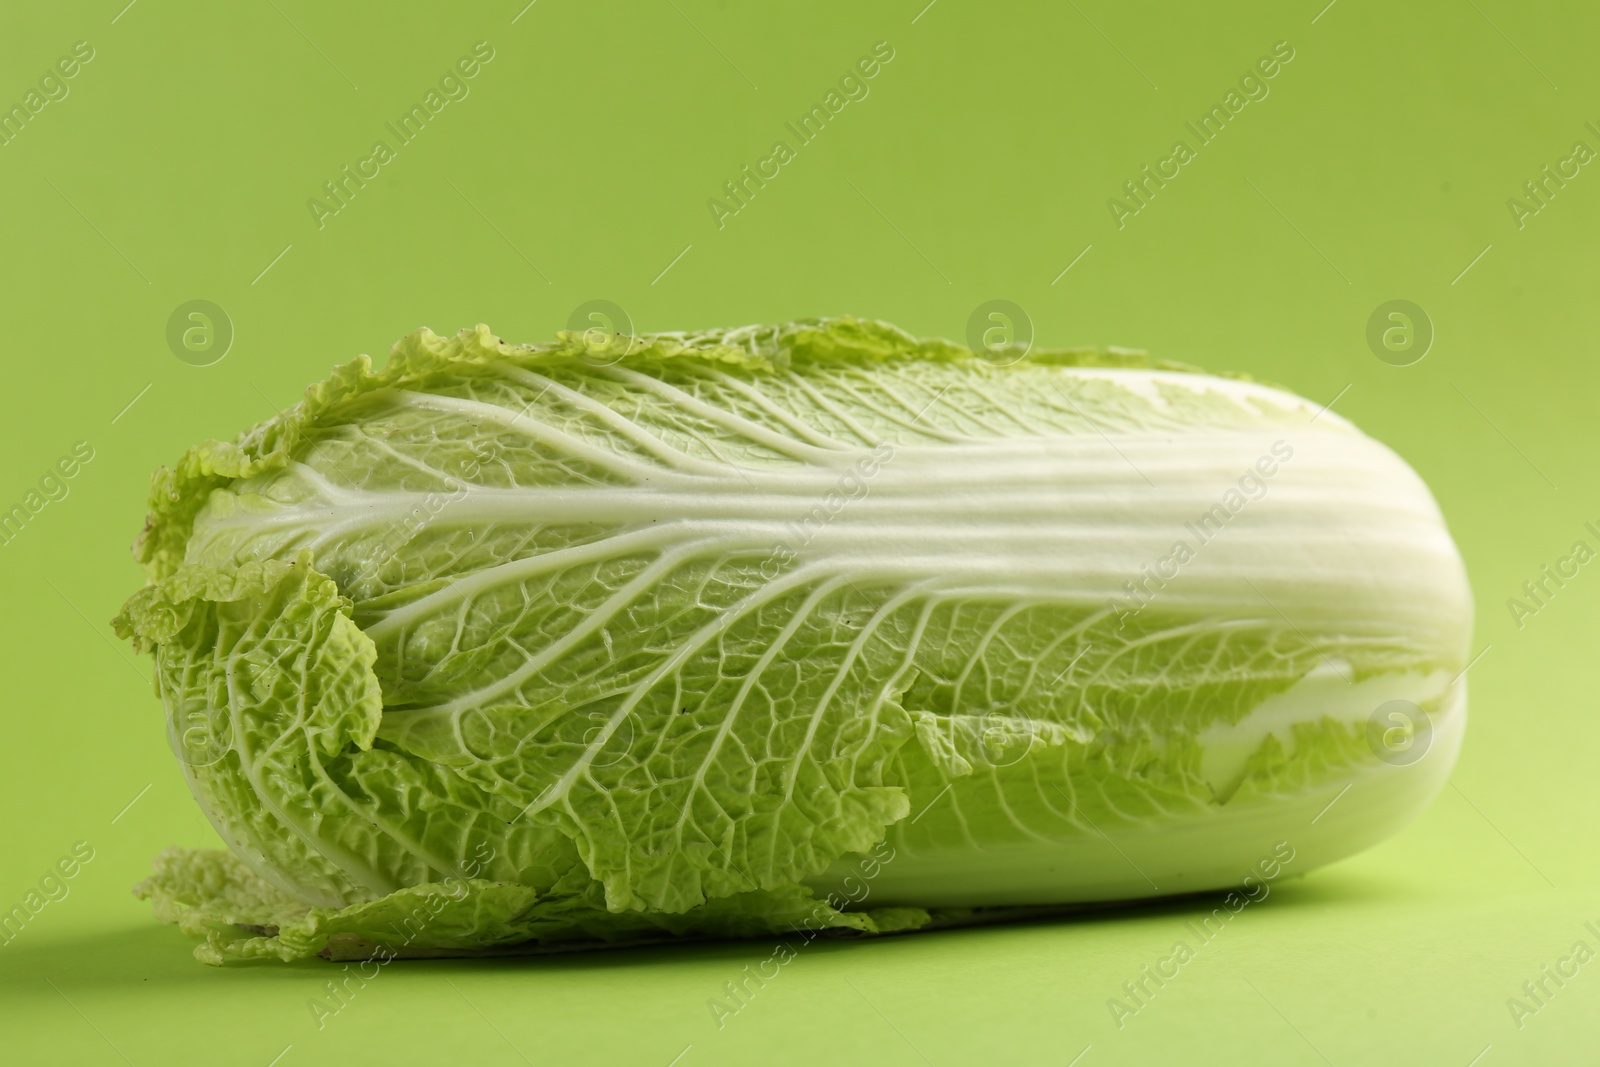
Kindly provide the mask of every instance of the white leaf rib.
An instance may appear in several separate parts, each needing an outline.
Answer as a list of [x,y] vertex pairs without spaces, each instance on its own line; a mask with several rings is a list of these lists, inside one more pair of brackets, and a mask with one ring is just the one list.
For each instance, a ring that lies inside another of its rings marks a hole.
[[456,415],[473,425],[492,424],[517,432],[537,442],[632,482],[661,481],[674,477],[674,473],[664,468],[649,466],[620,455],[614,451],[585,442],[528,416],[487,402],[416,392],[403,392],[396,398],[397,404],[421,410]]
[[456,865],[432,853],[404,831],[399,824],[385,814],[382,805],[361,805],[328,775],[316,750],[314,740],[308,731],[305,735],[309,766],[317,778],[338,797],[343,807],[357,817],[358,821],[371,825],[423,864],[431,872],[455,873]]
[[[265,757],[258,757],[253,753],[242,716],[244,703],[235,670],[238,661],[231,653],[246,639],[260,640],[256,635],[256,628],[264,623],[277,621],[260,612],[254,616],[244,630],[226,644],[221,640],[225,621],[219,609],[217,615],[218,634],[217,653],[225,656],[224,673],[233,746],[239,754],[240,769],[263,806],[269,809],[278,820],[353,885],[381,896],[401,887],[390,878],[381,874],[367,862],[317,836],[312,829],[293,818],[279,803],[262,773]],[[275,741],[284,739],[305,718],[304,699],[306,691],[302,686],[299,692],[300,709],[295,723],[286,726]]]
[[[707,752],[689,783],[688,792],[690,796],[703,787],[706,770],[714,762],[723,742],[732,730],[733,724],[750,692],[759,681],[762,674],[789,642],[819,604],[830,595],[848,583],[848,577],[835,576],[821,582],[797,608],[788,622],[769,644],[745,678],[725,713]],[[807,749],[803,746],[797,756],[803,756]]]
[[642,549],[658,549],[677,541],[687,540],[692,543],[711,544],[710,539],[685,538],[685,523],[663,523],[606,536],[591,542],[495,564],[452,579],[448,585],[415,601],[391,610],[363,629],[375,640],[394,638],[398,632],[430,615],[489,590],[582,564],[620,559]]
[[284,469],[291,472],[311,485],[319,499],[334,499],[343,494],[350,492],[360,492],[352,487],[348,488],[335,485],[327,479],[324,473],[313,466],[301,460],[291,460]]
[[957,434],[925,424],[918,425],[922,414],[917,412],[897,396],[895,397],[912,417],[907,418],[865,396],[845,379],[846,375],[832,375],[829,379],[834,387],[848,393],[852,399],[864,409],[875,413],[889,422],[918,435],[952,443],[975,440],[969,435]]
[[754,422],[736,413],[709,403],[661,380],[624,367],[605,368],[607,376],[654,395],[665,401],[668,409],[676,408],[691,412],[770,450],[802,461],[826,466],[836,464],[839,453],[835,450],[809,445]]
[[[819,568],[802,567],[775,580],[719,612],[717,617],[701,627],[667,657],[645,678],[636,684],[596,737],[550,791],[544,803],[529,811],[541,811],[558,800],[565,801],[573,780],[586,769],[620,725],[640,702],[663,680],[672,675],[714,638],[725,632],[749,612],[796,588],[801,587],[819,576]],[[569,810],[576,819],[577,813],[568,805]]]
[[470,484],[459,477],[443,471],[404,453],[382,438],[360,431],[360,438],[375,448],[392,456],[396,461],[417,471],[459,489],[467,489]]
[[[685,364],[696,374],[743,396],[761,409],[764,414],[815,446],[830,450],[848,450],[853,446],[819,430],[773,402],[766,394],[722,370],[707,366]],[[862,436],[862,443],[868,446],[876,445],[877,441]]]
[[[953,380],[941,389],[934,389],[931,382],[917,382],[892,369],[884,372],[881,380],[876,376],[869,376],[850,366],[840,371],[836,380],[856,398],[865,401],[865,397],[852,383],[860,383],[867,389],[878,389],[899,404],[911,418],[907,428],[915,428],[931,407],[959,383],[973,394],[982,397],[996,410],[1004,410],[1011,402],[1000,403],[980,388],[974,378],[966,375]],[[978,414],[981,405],[969,404],[956,409],[961,417],[981,427],[989,437],[998,439],[1013,436]],[[927,401],[921,405],[915,404],[891,389],[883,388],[883,382],[890,379],[900,381],[905,387],[923,389],[928,395]],[[958,439],[975,440],[971,434],[958,434]]]
[[951,710],[953,715],[961,713],[963,688],[976,664],[986,656],[990,643],[1005,624],[1021,612],[1039,606],[1031,601],[1023,600],[1009,605],[1000,613],[982,636],[968,657],[953,684]]
[[[1104,610],[1084,616],[1083,621],[1060,633],[1036,655],[1031,655],[1027,673],[1017,689],[1019,700],[1028,696],[1037,677],[1039,669],[1061,645],[1079,635],[1093,625],[1109,615],[1109,611]],[[1091,651],[1093,646],[1088,646],[1081,649],[1065,669],[1058,673],[1052,684],[1064,677]]]
[[785,380],[787,384],[795,387],[822,410],[832,415],[864,441],[876,445],[884,441],[884,435],[873,431],[864,426],[849,412],[836,403],[823,392],[815,388],[804,375],[792,374]]
[[386,714],[452,713],[478,706],[516,688],[540,670],[602,627],[627,605],[658,582],[660,578],[708,545],[697,541],[677,546],[664,553],[592,612],[579,624],[543,649],[518,669],[486,686],[465,693],[445,703],[421,708],[386,708]]
[[[934,583],[930,580],[916,583],[888,598],[862,627],[841,661],[829,685],[821,695],[809,718],[808,729],[799,750],[801,756],[811,751],[817,731],[831,703],[860,654],[883,621],[903,606],[929,590]],[[797,758],[791,765],[786,776],[784,804],[792,802],[794,788],[798,781],[799,763]],[[875,736],[878,711],[883,703],[880,699],[873,707],[867,737]]]
[[587,414],[603,427],[621,436],[638,447],[649,452],[674,469],[687,473],[716,476],[726,474],[726,468],[722,465],[701,460],[671,446],[666,442],[646,431],[636,423],[581,392],[535,372],[503,364],[499,368],[514,379],[553,393],[575,408]]

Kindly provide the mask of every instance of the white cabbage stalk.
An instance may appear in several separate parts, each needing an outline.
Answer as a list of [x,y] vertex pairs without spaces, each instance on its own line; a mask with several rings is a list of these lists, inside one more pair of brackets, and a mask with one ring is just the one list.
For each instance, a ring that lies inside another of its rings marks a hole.
[[[1428,490],[1403,461],[1335,414],[1280,390],[1110,352],[1041,352],[1007,365],[868,321],[830,321],[640,338],[598,355],[574,334],[550,346],[509,347],[482,327],[446,341],[423,330],[398,345],[382,372],[361,357],[234,444],[206,442],[157,478],[140,554],[153,576],[117,623],[154,657],[172,739],[196,796],[234,854],[168,853],[145,888],[162,914],[210,937],[202,956],[335,954],[360,944],[434,953],[579,939],[766,932],[803,922],[872,932],[984,918],[986,907],[1078,904],[1230,887],[1264,871],[1300,873],[1375,843],[1409,820],[1441,788],[1461,742],[1472,606],[1462,563]],[[381,923],[443,893],[435,918],[399,946]]]

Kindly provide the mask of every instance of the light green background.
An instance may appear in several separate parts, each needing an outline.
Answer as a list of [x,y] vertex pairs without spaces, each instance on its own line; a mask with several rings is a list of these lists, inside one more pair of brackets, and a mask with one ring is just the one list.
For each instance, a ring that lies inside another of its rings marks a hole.
[[[1103,1],[988,5],[959,0],[775,5],[688,0],[411,5],[93,3],[8,6],[0,21],[0,103],[16,102],[79,39],[95,59],[0,152],[0,308],[4,319],[0,505],[10,507],[80,439],[96,456],[0,555],[5,723],[0,759],[0,904],[10,906],[80,839],[96,857],[0,955],[0,1057],[15,1063],[391,1064],[396,1062],[710,1064],[1068,1064],[1222,1063],[1499,1065],[1592,1062],[1600,1010],[1600,963],[1589,964],[1518,1030],[1505,1001],[1600,922],[1595,831],[1600,574],[1586,569],[1519,630],[1505,602],[1600,519],[1595,443],[1598,175],[1589,165],[1519,230],[1505,202],[1600,123],[1594,8],[1473,0],[1398,5],[1359,0],[1126,7]],[[1465,556],[1479,603],[1470,731],[1454,783],[1416,824],[1372,852],[1276,888],[1118,1032],[1105,1001],[1169,948],[1203,904],[1155,906],[1094,918],[810,947],[720,1031],[705,1002],[771,947],[736,943],[536,960],[395,964],[319,1032],[305,1003],[330,975],[325,965],[206,968],[127,891],[160,847],[214,840],[181,782],[142,663],[112,640],[106,621],[142,578],[129,556],[150,471],[206,436],[227,436],[289,404],[331,365],[427,325],[443,333],[484,320],[509,340],[547,339],[592,298],[615,300],[646,331],[853,313],[957,338],[982,300],[1007,298],[1027,309],[1042,344],[1123,344],[1214,369],[1244,370],[1328,402],[1413,462],[1435,491]],[[1120,231],[1105,204],[1281,39],[1296,51],[1270,88]],[[305,204],[480,39],[496,54],[455,101],[319,231]],[[720,231],[705,204],[882,39],[896,54],[855,102]],[[1395,297],[1422,305],[1438,333],[1428,357],[1408,368],[1380,363],[1364,341],[1368,314]],[[175,359],[163,336],[173,308],[200,297],[226,308],[237,334],[227,358],[202,368]]]

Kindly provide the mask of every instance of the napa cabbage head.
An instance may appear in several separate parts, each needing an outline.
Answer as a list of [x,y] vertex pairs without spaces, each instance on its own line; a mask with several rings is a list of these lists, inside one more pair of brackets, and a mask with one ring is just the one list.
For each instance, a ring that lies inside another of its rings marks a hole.
[[499,947],[830,928],[867,933],[970,920],[994,909],[1152,896],[1234,885],[1273,862],[1295,874],[1378,841],[1414,814],[1443,783],[1463,730],[1471,602],[1460,559],[1429,491],[1403,461],[1336,415],[1281,390],[1114,351],[1050,350],[1001,360],[874,322],[840,319],[632,338],[598,352],[580,335],[515,347],[480,326],[446,340],[423,329],[398,344],[380,370],[364,356],[337,368],[296,406],[229,442],[206,441],[156,475],[137,554],[150,574],[115,626],[155,660],[155,682],[182,771],[229,852],[168,852],[142,890],[164,918],[206,938],[201,958],[497,951]]

